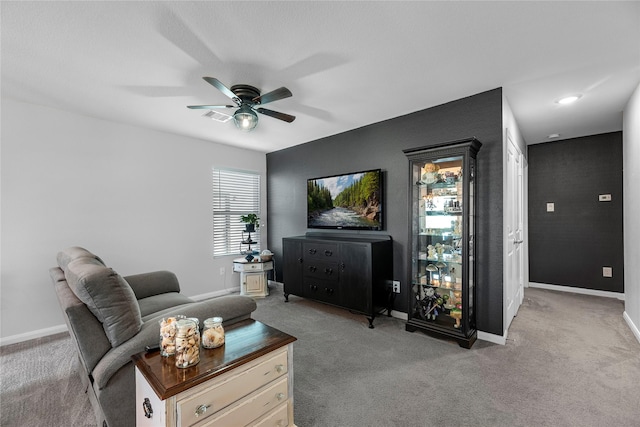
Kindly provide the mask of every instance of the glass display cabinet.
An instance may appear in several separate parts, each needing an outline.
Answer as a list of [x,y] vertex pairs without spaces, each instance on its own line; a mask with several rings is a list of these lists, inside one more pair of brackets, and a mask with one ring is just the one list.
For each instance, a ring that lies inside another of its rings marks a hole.
[[407,331],[420,331],[457,341],[460,346],[470,348],[477,338],[474,306],[476,285],[475,262],[475,233],[476,157],[482,143],[473,138],[431,146],[404,150],[410,162],[409,241],[411,245],[409,292]]

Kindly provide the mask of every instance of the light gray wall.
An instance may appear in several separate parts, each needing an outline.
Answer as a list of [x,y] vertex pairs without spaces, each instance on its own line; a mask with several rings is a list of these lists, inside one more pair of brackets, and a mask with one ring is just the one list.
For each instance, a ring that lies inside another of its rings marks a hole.
[[624,283],[625,295],[625,317],[636,337],[640,342],[640,262],[640,223],[638,216],[640,210],[640,84],[634,92],[624,110],[623,121],[623,188],[624,206],[623,210],[624,224],[624,251],[625,273]]
[[[239,277],[232,273],[232,257],[212,259],[212,165],[260,172],[263,178],[263,212],[266,212],[266,159],[264,153],[118,124],[49,108],[2,99],[1,218],[1,336],[4,343],[35,336],[43,329],[60,327],[64,323],[48,272],[55,264],[58,250],[74,245],[83,246],[101,256],[107,264],[123,275],[164,269],[176,272],[185,295],[196,296],[225,291],[239,286]],[[263,242],[267,239],[266,228],[261,228]],[[226,275],[220,275],[220,267],[225,267]]]
[[502,89],[496,89],[445,104],[287,149],[267,154],[268,188],[268,207],[270,219],[269,248],[281,257],[282,237],[301,235],[306,232],[306,181],[310,178],[377,168],[382,168],[384,175],[384,201],[385,229],[381,232],[369,232],[391,235],[394,241],[394,277],[403,283],[395,310],[407,312],[407,282],[409,277],[408,206],[409,175],[407,158],[402,149],[426,146],[476,136],[483,144],[478,156],[478,207],[477,258],[478,274],[477,281],[478,297],[476,302],[478,330],[498,335],[503,335],[503,247],[502,240],[503,208]]

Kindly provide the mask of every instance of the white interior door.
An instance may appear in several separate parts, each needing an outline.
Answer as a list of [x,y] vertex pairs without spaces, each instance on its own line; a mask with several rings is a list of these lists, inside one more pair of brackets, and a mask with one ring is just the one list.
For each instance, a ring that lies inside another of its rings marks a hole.
[[523,155],[507,131],[506,164],[505,221],[505,282],[505,331],[507,330],[519,307],[523,300],[524,290],[524,257],[523,248],[524,196]]

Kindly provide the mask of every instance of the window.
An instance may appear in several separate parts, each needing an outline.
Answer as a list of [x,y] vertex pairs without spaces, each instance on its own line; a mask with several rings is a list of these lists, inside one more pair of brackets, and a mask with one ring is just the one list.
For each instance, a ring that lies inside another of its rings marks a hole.
[[[214,257],[240,254],[248,249],[248,245],[242,243],[245,224],[240,221],[240,216],[255,212],[260,217],[260,175],[256,173],[213,168],[213,229]],[[251,239],[257,243],[251,246],[252,250],[260,250],[260,236],[257,232],[251,234]]]

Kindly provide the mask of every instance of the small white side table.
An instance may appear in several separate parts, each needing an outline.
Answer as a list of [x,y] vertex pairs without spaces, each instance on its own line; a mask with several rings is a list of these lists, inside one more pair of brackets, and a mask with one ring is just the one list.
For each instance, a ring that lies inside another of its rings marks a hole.
[[260,298],[269,296],[267,273],[269,270],[273,270],[273,261],[261,261],[257,257],[258,261],[253,260],[250,262],[243,258],[238,258],[233,260],[233,271],[241,273],[240,281],[241,295],[245,295]]

